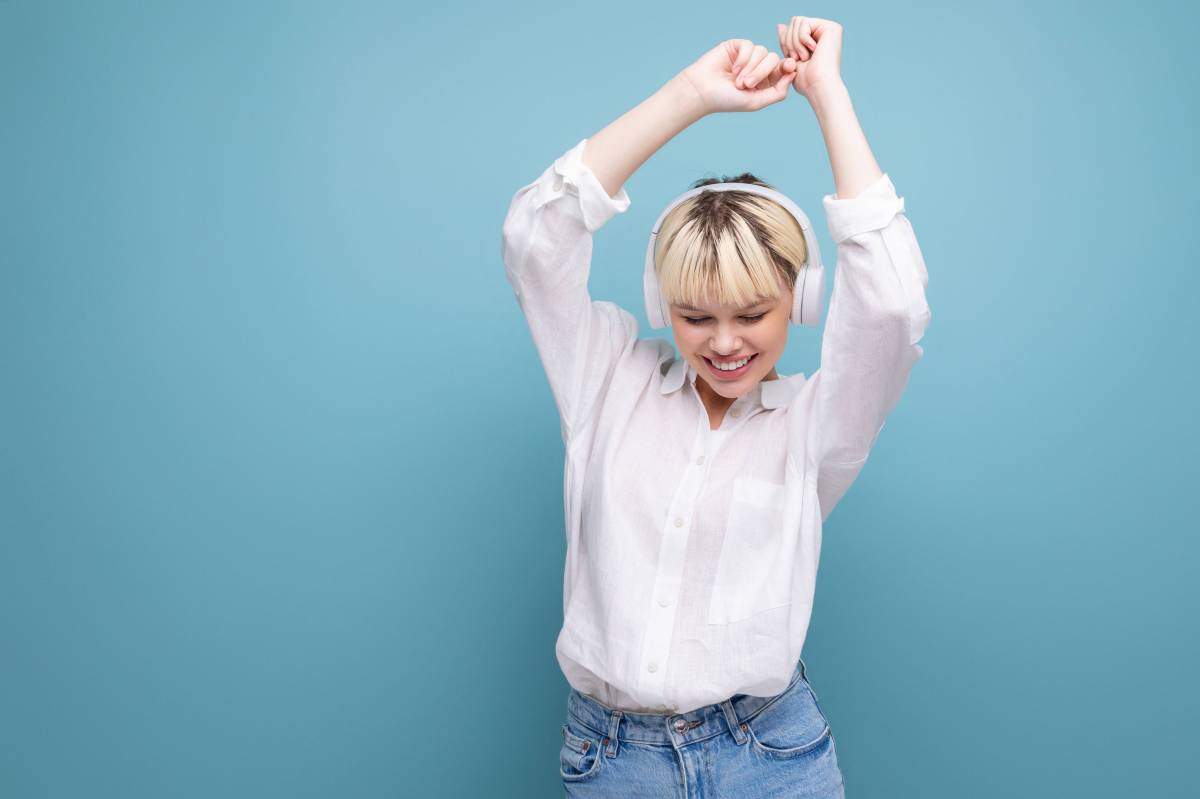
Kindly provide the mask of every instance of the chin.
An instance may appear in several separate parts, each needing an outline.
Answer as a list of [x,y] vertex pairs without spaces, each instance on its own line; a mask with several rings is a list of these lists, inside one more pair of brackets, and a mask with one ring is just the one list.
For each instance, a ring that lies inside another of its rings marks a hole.
[[[749,373],[736,380],[723,381],[703,373],[701,377],[714,393],[732,399],[736,399],[752,389],[762,379],[763,375]],[[708,366],[704,365],[703,368],[707,370]]]

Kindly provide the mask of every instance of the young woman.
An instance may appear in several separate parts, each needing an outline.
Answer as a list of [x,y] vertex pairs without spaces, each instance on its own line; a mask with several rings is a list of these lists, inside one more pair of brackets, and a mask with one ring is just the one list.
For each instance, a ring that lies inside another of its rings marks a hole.
[[[833,737],[800,658],[812,607],[823,521],[853,482],[923,350],[918,345],[929,319],[924,261],[893,185],[872,156],[839,73],[842,27],[828,20],[797,17],[778,28],[782,57],[743,38],[722,42],[626,114],[564,154],[513,198],[503,226],[502,259],[553,390],[566,451],[564,494],[567,535],[563,625],[555,648],[570,689],[562,730],[561,776],[572,796],[654,796],[841,797],[845,792]],[[810,104],[824,133],[837,191],[823,200],[830,233],[837,245],[837,267],[818,369],[809,377],[780,375],[774,367],[786,344],[789,323],[814,324],[819,319],[823,270],[810,223],[793,202],[750,174],[719,182],[701,181],[664,210],[648,246],[644,288],[651,325],[671,327],[677,350],[660,338],[639,338],[636,318],[613,302],[591,301],[587,288],[594,232],[631,204],[623,186],[638,166],[682,129],[709,113],[758,110],[787,98],[789,85]]]

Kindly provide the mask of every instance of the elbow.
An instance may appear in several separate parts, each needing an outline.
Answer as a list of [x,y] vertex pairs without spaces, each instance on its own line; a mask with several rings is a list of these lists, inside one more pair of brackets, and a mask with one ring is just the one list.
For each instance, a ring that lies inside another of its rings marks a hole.
[[537,180],[518,189],[511,200],[501,227],[501,255],[507,258],[508,254],[520,252],[527,248],[531,240],[539,206],[538,191],[541,181]]
[[507,270],[514,272],[518,270],[518,266],[532,246],[536,210],[532,202],[528,186],[517,192],[510,205],[501,228],[501,256]]
[[916,347],[919,354],[921,349],[917,344],[924,336],[931,318],[931,314],[927,305],[922,304],[922,307],[918,309],[916,313],[909,318],[909,345]]
[[882,335],[889,335],[910,345],[914,345],[923,338],[931,317],[930,311],[923,292],[918,291],[915,297],[900,295],[890,296],[882,300],[874,310],[875,325]]

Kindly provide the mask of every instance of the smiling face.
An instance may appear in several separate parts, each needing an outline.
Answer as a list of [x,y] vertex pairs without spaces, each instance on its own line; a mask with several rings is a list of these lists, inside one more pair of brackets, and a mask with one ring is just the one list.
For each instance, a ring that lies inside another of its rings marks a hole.
[[[681,202],[664,215],[655,240],[654,268],[659,280],[660,296],[669,314],[677,349],[700,378],[695,387],[710,412],[722,409],[763,381],[779,378],[774,368],[786,345],[796,278],[808,259],[807,239],[798,219],[776,201],[752,192],[736,190],[703,191]],[[772,188],[748,173],[736,177],[698,181],[695,188],[717,182],[727,185],[744,183]],[[738,367],[738,361],[748,356],[749,362]]]
[[[779,297],[763,299],[741,307],[729,305],[674,303],[670,305],[671,323],[676,345],[681,354],[694,368],[711,394],[733,400],[755,387],[761,380],[778,378],[775,367],[786,346],[792,299],[791,290],[785,290]],[[747,356],[751,360],[735,369],[721,368],[740,364]]]

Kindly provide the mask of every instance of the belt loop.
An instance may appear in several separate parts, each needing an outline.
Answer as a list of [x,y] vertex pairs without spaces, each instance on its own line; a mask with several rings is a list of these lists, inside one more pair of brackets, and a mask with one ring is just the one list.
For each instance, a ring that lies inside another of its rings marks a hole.
[[801,656],[799,659],[799,667],[801,678],[807,682],[806,666]]
[[606,753],[609,758],[616,757],[618,750],[618,734],[619,724],[623,714],[622,710],[613,710],[610,716],[609,728],[607,736],[604,741],[606,745]]
[[746,726],[738,719],[730,699],[728,699],[720,703],[726,718],[728,726],[734,737],[735,741],[738,745],[742,745],[748,738],[744,728]]

